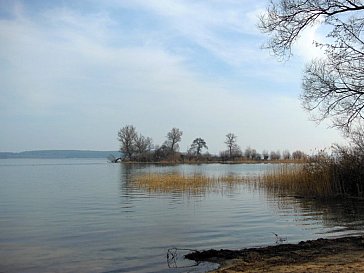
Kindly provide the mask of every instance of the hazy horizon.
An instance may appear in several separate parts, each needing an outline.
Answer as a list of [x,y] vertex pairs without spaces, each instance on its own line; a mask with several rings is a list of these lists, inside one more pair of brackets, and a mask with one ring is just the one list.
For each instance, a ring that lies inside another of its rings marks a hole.
[[188,0],[172,1],[160,0],[140,1],[50,1],[9,1],[0,1],[0,121],[2,128],[0,136],[0,151],[15,152],[34,150],[119,150],[117,131],[125,125],[134,125],[138,132],[153,139],[154,144],[161,145],[166,138],[166,134],[174,127],[183,131],[180,151],[185,152],[196,137],[205,139],[211,154],[217,154],[225,149],[225,135],[231,132],[238,136],[237,141],[243,151],[248,145],[258,151],[299,150],[309,153],[344,141],[339,131],[327,127],[331,124],[327,122],[318,125],[309,119],[309,114],[302,109],[299,98],[301,86],[302,71],[309,60],[320,55],[319,50],[312,45],[312,41],[323,39],[318,27],[305,31],[293,51],[294,56],[287,62],[279,62],[270,52],[260,49],[266,38],[256,27],[258,15],[263,11],[269,1],[251,1],[219,0],[204,2]]

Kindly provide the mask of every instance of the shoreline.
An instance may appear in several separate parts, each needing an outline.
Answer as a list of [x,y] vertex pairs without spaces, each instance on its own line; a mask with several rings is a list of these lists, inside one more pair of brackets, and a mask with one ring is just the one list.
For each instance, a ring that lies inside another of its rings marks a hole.
[[119,160],[115,162],[109,162],[112,163],[132,164],[159,165],[184,165],[182,164],[190,165],[211,164],[221,164],[232,165],[237,164],[235,165],[244,164],[301,164],[306,163],[306,161],[300,160],[248,160],[226,161],[217,160],[203,161],[169,161],[119,161]]
[[220,264],[219,269],[210,272],[221,273],[254,272],[279,272],[283,273],[292,272],[346,272],[344,273],[364,272],[364,236],[350,236],[333,239],[320,239],[304,241],[294,244],[279,244],[270,246],[255,248],[249,248],[238,250],[229,250],[225,249],[217,250],[196,251],[185,255],[185,258],[199,262],[211,262]]

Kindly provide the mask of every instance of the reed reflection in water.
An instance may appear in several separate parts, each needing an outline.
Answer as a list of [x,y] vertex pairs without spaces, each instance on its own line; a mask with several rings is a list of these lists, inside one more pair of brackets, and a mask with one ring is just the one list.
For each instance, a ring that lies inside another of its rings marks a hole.
[[274,210],[279,214],[284,214],[285,211],[289,210],[293,211],[296,215],[295,221],[301,225],[305,229],[316,229],[317,226],[322,226],[321,230],[316,232],[317,237],[337,237],[351,235],[363,235],[364,227],[364,200],[357,199],[343,198],[320,199],[316,198],[305,198],[294,196],[278,194],[274,189],[271,193],[270,189],[259,189],[264,194]]

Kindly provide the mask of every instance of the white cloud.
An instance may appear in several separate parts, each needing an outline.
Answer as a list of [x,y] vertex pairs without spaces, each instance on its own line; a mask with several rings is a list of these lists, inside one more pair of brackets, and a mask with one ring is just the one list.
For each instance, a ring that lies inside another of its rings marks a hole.
[[117,2],[118,5],[137,8],[148,12],[162,21],[166,31],[180,35],[202,48],[209,51],[214,56],[231,65],[239,66],[245,63],[263,61],[260,46],[260,41],[248,42],[246,41],[262,38],[256,27],[257,19],[256,17],[261,10],[261,4],[257,3],[252,4],[251,1],[227,1],[212,1],[206,2],[186,1],[154,1],[134,1],[130,3]]
[[[16,139],[10,135],[18,135],[21,126],[31,130],[35,140],[33,146],[45,148],[59,147],[56,139],[49,138],[49,134],[62,136],[64,147],[96,149],[108,142],[110,149],[117,148],[116,137],[117,129],[126,124],[134,124],[143,134],[151,136],[157,144],[163,142],[166,133],[173,127],[179,127],[185,132],[182,147],[184,151],[196,136],[206,138],[211,153],[224,149],[225,134],[232,131],[238,135],[241,146],[251,145],[260,150],[278,146],[282,149],[301,145],[297,140],[305,132],[312,134],[314,126],[307,121],[304,114],[290,96],[276,95],[271,81],[292,84],[289,80],[292,70],[283,68],[279,71],[274,71],[280,66],[267,61],[266,54],[250,46],[257,41],[247,39],[244,35],[255,35],[251,31],[252,18],[246,20],[247,25],[240,21],[252,11],[230,9],[224,5],[225,1],[212,1],[217,6],[185,1],[135,1],[126,3],[120,2],[123,7],[144,8],[164,16],[165,26],[157,30],[146,27],[129,31],[105,10],[95,13],[84,13],[64,7],[48,10],[34,18],[20,10],[14,19],[0,19],[0,62],[8,64],[0,67],[0,94],[5,100],[0,101],[1,124],[7,131],[7,139],[0,139],[3,146]],[[224,78],[204,74],[203,70],[191,69],[194,65],[192,58],[195,48],[176,50],[180,45],[174,45],[166,33],[186,37],[229,65],[231,70],[245,77],[260,80],[272,89],[272,93],[256,94],[251,92],[254,84],[241,81],[236,77],[232,85],[228,75]],[[161,38],[162,42],[140,43],[148,31]],[[309,147],[316,144],[303,139],[302,146]],[[281,132],[299,124],[294,131]],[[235,7],[241,1],[228,1]],[[320,128],[323,140],[328,135]],[[14,115],[18,118],[16,123],[12,119]],[[36,128],[43,124],[42,131]]]

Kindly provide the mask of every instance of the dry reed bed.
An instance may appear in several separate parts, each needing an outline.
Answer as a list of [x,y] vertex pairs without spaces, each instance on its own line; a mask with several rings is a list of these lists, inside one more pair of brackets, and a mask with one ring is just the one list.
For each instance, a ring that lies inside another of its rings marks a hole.
[[334,195],[332,170],[327,164],[304,163],[306,164],[286,165],[282,165],[278,168],[267,172],[260,178],[259,185],[265,188],[269,191],[278,194],[291,194],[308,197],[328,198]]
[[358,155],[343,151],[341,155],[337,157],[319,156],[306,162],[299,164],[282,164],[277,168],[268,171],[258,177],[231,175],[212,176],[193,174],[195,175],[188,175],[177,173],[172,174],[158,173],[152,173],[134,176],[134,182],[136,186],[155,192],[180,192],[199,193],[214,190],[219,186],[226,186],[231,188],[238,183],[248,183],[254,187],[258,187],[278,195],[283,194],[296,195],[305,197],[328,198],[339,196],[364,197],[364,156],[361,154]]
[[144,189],[148,190],[150,192],[177,192],[200,193],[214,190],[217,186],[221,185],[225,185],[231,187],[235,184],[250,181],[247,177],[231,175],[214,176],[210,176],[198,174],[193,174],[189,175],[176,173],[172,174],[168,173],[149,173],[147,174],[141,174],[134,176],[132,180],[135,186]]

